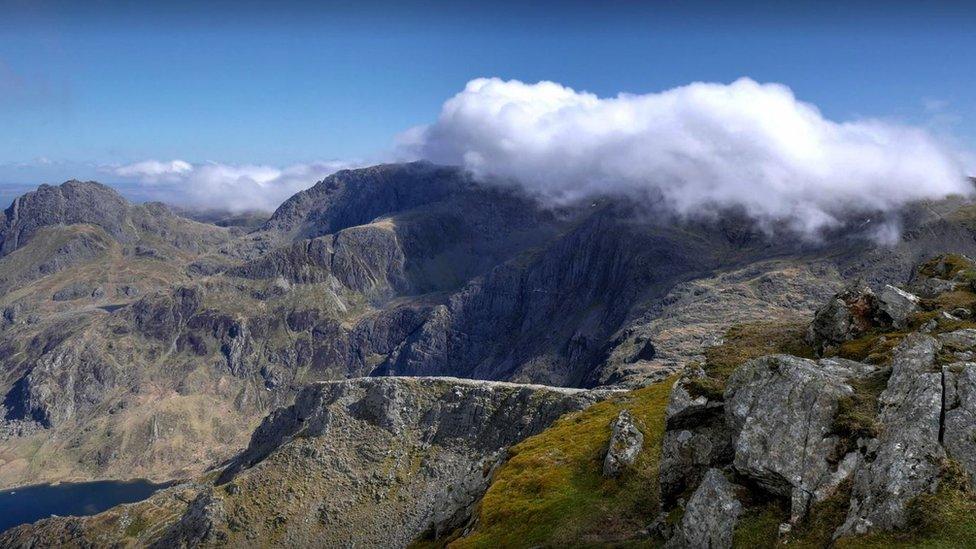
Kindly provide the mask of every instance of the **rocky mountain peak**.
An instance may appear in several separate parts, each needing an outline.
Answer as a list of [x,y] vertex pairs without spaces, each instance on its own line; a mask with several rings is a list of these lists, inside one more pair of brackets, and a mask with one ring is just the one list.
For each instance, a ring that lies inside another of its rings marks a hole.
[[459,168],[440,166],[426,162],[413,162],[402,164],[386,164],[365,168],[340,171],[326,178],[310,188],[291,197],[279,207],[265,225],[265,230],[280,232],[295,238],[311,238],[337,232],[347,227],[366,223],[382,215],[406,210],[440,201],[473,185],[469,177]]
[[58,186],[42,185],[35,190],[17,198],[4,212],[0,234],[0,256],[6,255],[26,244],[39,229],[48,226],[87,223],[99,226],[116,238],[122,238],[125,232],[124,225],[129,203],[116,191],[110,187],[93,181],[70,180]]

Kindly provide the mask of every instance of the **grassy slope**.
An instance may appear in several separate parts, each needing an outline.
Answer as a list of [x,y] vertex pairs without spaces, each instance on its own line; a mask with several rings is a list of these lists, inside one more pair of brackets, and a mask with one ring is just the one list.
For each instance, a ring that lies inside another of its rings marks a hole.
[[[477,523],[472,533],[448,544],[451,548],[551,545],[559,546],[622,542],[631,538],[655,518],[659,499],[658,469],[667,400],[674,379],[614,397],[580,412],[563,417],[547,430],[520,443],[510,450],[510,459],[500,468],[476,513]],[[623,408],[630,409],[645,435],[643,449],[634,468],[618,479],[605,479],[602,475],[602,465],[610,435],[610,424]]]

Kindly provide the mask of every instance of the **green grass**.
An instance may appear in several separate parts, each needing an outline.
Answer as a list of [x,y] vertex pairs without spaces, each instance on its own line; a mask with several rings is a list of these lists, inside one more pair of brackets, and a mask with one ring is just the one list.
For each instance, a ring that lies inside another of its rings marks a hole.
[[780,524],[788,519],[787,514],[777,502],[767,502],[767,503],[750,508],[741,516],[733,534],[733,547],[749,548],[753,549],[775,547],[778,539],[778,528]]
[[891,373],[890,369],[885,368],[863,378],[856,378],[849,381],[850,386],[854,389],[854,395],[842,398],[838,402],[838,407],[833,423],[833,432],[840,437],[836,457],[841,457],[856,448],[856,442],[858,438],[876,438],[880,433],[878,398],[885,389]]
[[707,377],[689,380],[686,384],[686,388],[692,397],[703,396],[713,400],[721,400],[724,392],[727,380],[740,365],[752,359],[773,354],[783,353],[808,358],[815,357],[814,350],[805,341],[806,322],[756,322],[734,325],[726,332],[723,343],[705,350],[705,362],[702,366]]
[[814,351],[804,340],[808,322],[756,322],[736,325],[730,328],[726,333],[723,344],[709,348],[705,352],[706,359],[705,370],[712,377],[719,379],[727,379],[738,366],[749,360],[770,354],[783,353],[809,358],[814,358]]
[[[610,543],[633,545],[647,544],[651,541],[634,539],[636,533],[653,520],[659,504],[658,471],[667,402],[673,379],[626,393],[596,404],[583,411],[565,416],[541,433],[527,439],[510,449],[510,458],[499,470],[476,512],[476,526],[468,536],[450,541],[447,546],[455,548],[554,546],[583,546]],[[608,445],[611,423],[623,408],[629,409],[645,436],[643,448],[634,467],[618,479],[605,479],[602,475],[602,462]]]
[[831,546],[833,533],[845,520],[849,510],[852,485],[852,481],[849,479],[838,486],[834,493],[823,501],[814,504],[808,516],[801,522],[795,526],[786,541],[787,546],[802,549],[819,549]]

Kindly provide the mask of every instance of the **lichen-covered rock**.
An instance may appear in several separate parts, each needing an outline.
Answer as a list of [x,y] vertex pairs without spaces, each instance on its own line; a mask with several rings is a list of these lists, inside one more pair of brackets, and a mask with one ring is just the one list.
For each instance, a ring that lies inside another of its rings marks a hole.
[[667,505],[687,489],[698,485],[710,468],[730,462],[733,454],[732,437],[724,417],[724,403],[719,400],[711,400],[703,395],[692,396],[689,392],[690,384],[704,379],[704,372],[699,368],[691,368],[673,385],[666,412],[666,428],[663,439],[659,473],[662,501]]
[[888,530],[905,525],[905,505],[917,496],[935,489],[946,453],[940,443],[941,416],[943,408],[943,373],[934,370],[935,358],[940,346],[934,338],[923,334],[910,334],[894,351],[891,376],[886,390],[880,395],[882,434],[871,446],[870,459],[855,472],[849,512],[846,521],[837,531],[837,536],[859,534],[874,530]]
[[919,298],[916,296],[891,285],[885,285],[881,292],[877,297],[877,304],[878,310],[889,318],[893,327],[903,327],[909,319],[919,308]]
[[943,444],[950,458],[959,462],[970,476],[970,480],[976,489],[976,364],[970,362],[953,364],[943,368],[944,402]]
[[743,506],[736,496],[736,487],[726,479],[723,473],[717,469],[710,469],[705,475],[703,480],[687,504],[681,523],[674,535],[665,545],[670,549],[723,549],[732,547],[734,529],[743,510]]
[[966,278],[967,274],[976,271],[976,262],[966,256],[959,254],[942,254],[918,265],[914,268],[907,287],[913,293],[924,298],[933,298],[943,293],[952,291],[962,284],[968,282]]
[[768,491],[791,499],[791,517],[794,521],[804,516],[812,502],[830,494],[825,488],[838,484],[830,459],[838,439],[832,433],[833,421],[840,399],[854,393],[846,381],[863,372],[863,365],[849,361],[831,360],[814,361],[787,355],[774,355],[753,360],[739,367],[729,380],[725,395],[727,420],[733,433],[735,453],[733,463],[738,473],[753,480]]
[[674,385],[670,394],[666,412],[667,423],[670,430],[681,426],[696,425],[700,423],[702,419],[712,415],[715,411],[722,409],[723,403],[718,400],[710,400],[706,395],[698,394],[691,386],[705,379],[706,375],[700,367],[695,366],[687,369]]
[[838,294],[817,310],[808,331],[807,339],[810,344],[820,351],[857,337],[869,329],[875,321],[877,297],[869,287],[861,282],[857,282]]
[[967,351],[976,347],[976,329],[968,328],[940,334],[938,336],[939,341],[944,348],[954,351]]
[[607,477],[617,477],[625,470],[634,464],[642,448],[644,440],[643,434],[634,422],[634,418],[628,410],[624,409],[619,414],[612,424],[611,436],[603,467],[603,474]]

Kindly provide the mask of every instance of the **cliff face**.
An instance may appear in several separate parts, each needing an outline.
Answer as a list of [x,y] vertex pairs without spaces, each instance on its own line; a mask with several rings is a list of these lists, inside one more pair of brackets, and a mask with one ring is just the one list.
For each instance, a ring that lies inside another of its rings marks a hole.
[[[609,394],[604,392],[446,378],[368,378],[317,383],[300,390],[294,405],[272,412],[255,431],[247,448],[225,467],[215,482],[170,488],[144,502],[120,507],[91,518],[56,518],[13,529],[0,537],[0,546],[66,544],[153,544],[161,547],[230,545],[319,546],[357,545],[404,547],[425,532],[445,533],[465,523],[510,445],[539,432],[561,415],[584,408]],[[139,530],[127,527],[138,522]]]

